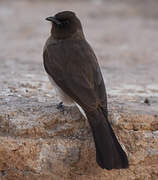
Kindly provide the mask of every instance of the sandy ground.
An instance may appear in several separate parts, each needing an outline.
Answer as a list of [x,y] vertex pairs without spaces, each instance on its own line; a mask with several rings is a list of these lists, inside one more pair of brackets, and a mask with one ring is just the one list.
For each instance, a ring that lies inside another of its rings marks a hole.
[[157,10],[158,4],[154,1],[126,1],[128,2],[94,0],[84,1],[22,1],[18,0],[10,1],[5,1],[0,2],[0,76],[0,98],[7,103],[12,96],[21,98],[26,97],[35,98],[42,102],[54,96],[54,91],[51,87],[45,74],[42,62],[42,50],[45,42],[49,34],[50,28],[50,24],[44,20],[46,16],[53,15],[60,10],[73,10],[81,19],[87,39],[94,49],[98,58],[106,84],[108,95],[111,97],[116,97],[121,101],[138,101],[140,105],[147,96],[152,104],[150,110],[156,111],[158,103],[158,73],[157,69],[158,65],[158,14]]

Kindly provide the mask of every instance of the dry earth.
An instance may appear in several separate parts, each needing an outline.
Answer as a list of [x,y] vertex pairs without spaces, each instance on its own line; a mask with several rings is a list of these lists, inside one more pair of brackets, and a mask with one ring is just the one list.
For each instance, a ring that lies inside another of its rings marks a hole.
[[[118,1],[114,0],[110,1],[93,0],[81,1],[54,1],[48,0],[44,1],[4,0],[0,0],[0,54],[0,180],[63,180],[117,180],[158,180],[158,77],[158,10],[158,2],[142,0],[140,1]],[[110,119],[115,131],[129,158],[130,166],[129,170],[115,170],[109,171],[100,169],[95,162],[95,151],[90,129],[84,118],[83,118],[76,107],[68,108],[64,115],[56,110],[56,105],[59,101],[45,74],[42,62],[42,49],[46,39],[49,36],[50,24],[43,19],[48,16],[62,10],[73,10],[81,19],[87,39],[94,49],[98,58],[106,84],[109,104]]]

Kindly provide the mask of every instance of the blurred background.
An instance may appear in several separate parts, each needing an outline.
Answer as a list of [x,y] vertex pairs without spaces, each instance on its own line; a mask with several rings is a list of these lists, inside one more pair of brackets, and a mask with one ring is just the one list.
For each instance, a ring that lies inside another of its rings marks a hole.
[[87,39],[93,48],[96,54],[104,76],[105,81],[107,85],[108,94],[113,95],[128,95],[151,96],[158,97],[158,69],[157,71],[158,63],[158,1],[150,0],[0,0],[0,76],[1,94],[6,93],[11,93],[9,88],[10,86],[15,93],[22,94],[24,93],[23,88],[29,88],[32,92],[31,87],[36,87],[35,92],[48,85],[48,81],[45,72],[44,73],[42,54],[44,44],[49,35],[50,29],[50,23],[44,20],[48,16],[53,15],[60,11],[67,10],[71,10],[75,12],[80,19],[82,23],[85,35]]

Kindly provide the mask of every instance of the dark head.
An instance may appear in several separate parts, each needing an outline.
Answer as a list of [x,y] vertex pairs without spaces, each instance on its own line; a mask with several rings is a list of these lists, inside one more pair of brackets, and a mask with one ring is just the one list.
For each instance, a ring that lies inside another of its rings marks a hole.
[[74,12],[70,11],[63,11],[58,13],[54,16],[52,16],[45,19],[52,22],[52,28],[51,33],[54,38],[59,39],[64,39],[68,38],[72,36],[76,33],[79,32],[82,36],[83,34],[82,27],[80,21],[76,16]]

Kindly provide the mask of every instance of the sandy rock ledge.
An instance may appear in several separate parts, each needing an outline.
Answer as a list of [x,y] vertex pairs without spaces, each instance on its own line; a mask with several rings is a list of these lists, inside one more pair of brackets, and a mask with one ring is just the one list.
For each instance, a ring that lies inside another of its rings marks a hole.
[[[42,179],[59,180],[63,179],[94,180],[114,179],[129,180],[137,179],[141,180],[148,179],[156,180],[158,176],[158,171],[157,167],[158,161],[158,119],[157,115],[149,114],[148,112],[141,114],[137,112],[133,113],[131,109],[135,107],[135,103],[130,104],[131,112],[121,108],[121,106],[115,101],[110,102],[110,113],[109,117],[115,131],[120,141],[128,155],[130,163],[130,168],[126,170],[113,170],[109,171],[100,169],[95,162],[95,149],[90,129],[88,124],[76,107],[66,107],[66,110],[64,114],[60,113],[56,108],[56,104],[47,103],[41,103],[34,99],[31,99],[23,98],[26,104],[22,107],[20,103],[22,99],[18,97],[10,96],[6,103],[5,99],[1,101],[0,128],[0,180],[31,180]],[[16,107],[12,105],[16,103]]]

